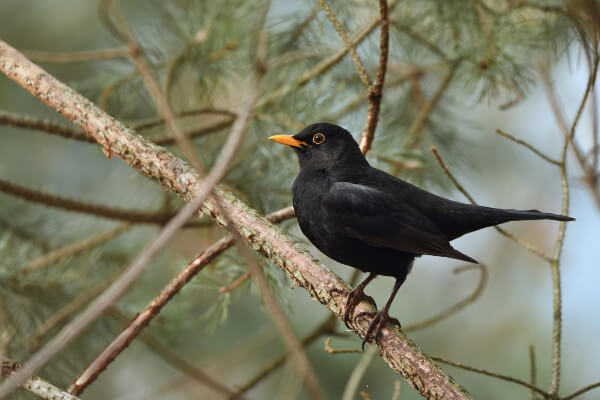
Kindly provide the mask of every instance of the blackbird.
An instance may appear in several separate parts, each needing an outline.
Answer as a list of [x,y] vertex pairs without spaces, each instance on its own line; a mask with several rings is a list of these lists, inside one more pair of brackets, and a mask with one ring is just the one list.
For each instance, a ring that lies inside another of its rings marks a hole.
[[532,210],[499,209],[457,202],[430,193],[369,165],[352,136],[347,130],[337,125],[322,122],[308,126],[295,135],[274,135],[270,140],[293,147],[299,159],[300,171],[293,184],[293,206],[301,230],[313,245],[330,258],[369,273],[368,277],[347,295],[344,322],[348,325],[352,311],[364,296],[363,290],[378,275],[395,277],[394,288],[382,311],[375,314],[363,341],[363,346],[372,334],[376,341],[384,322],[392,319],[388,313],[391,303],[410,270],[415,258],[424,255],[447,257],[473,263],[477,261],[452,247],[449,242],[467,233],[509,221],[546,219],[561,221],[575,220],[566,216]]

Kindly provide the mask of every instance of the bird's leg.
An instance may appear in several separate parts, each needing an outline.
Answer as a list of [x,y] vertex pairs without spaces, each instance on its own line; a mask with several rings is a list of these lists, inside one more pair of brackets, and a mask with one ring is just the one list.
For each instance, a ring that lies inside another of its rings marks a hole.
[[[344,292],[345,295],[347,293],[347,298],[345,306],[345,310],[343,320],[347,327],[350,328],[349,324],[350,318],[351,313],[356,306],[365,296],[364,292],[364,288],[378,275],[372,273],[351,291],[350,292]],[[332,289],[332,292],[341,292],[336,289]]]
[[371,315],[375,314],[373,319],[370,324],[363,340],[362,345],[363,351],[365,344],[372,335],[376,341],[384,324],[388,321],[392,321],[400,327],[400,324],[398,320],[389,316],[389,309],[397,292],[404,281],[404,279],[399,279],[397,278],[395,282],[394,287],[391,294],[382,311],[376,313],[364,312],[357,315],[357,318],[364,315]]

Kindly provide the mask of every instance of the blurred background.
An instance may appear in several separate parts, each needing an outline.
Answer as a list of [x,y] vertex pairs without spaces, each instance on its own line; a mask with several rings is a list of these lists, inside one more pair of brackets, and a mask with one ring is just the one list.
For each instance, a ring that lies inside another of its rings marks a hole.
[[[61,80],[143,135],[159,142],[169,136],[162,123],[153,123],[159,115],[124,46],[105,21],[121,13],[176,113],[195,111],[178,119],[182,128],[193,135],[198,157],[211,166],[252,81],[259,31],[268,33],[267,67],[257,109],[224,184],[252,207],[265,214],[289,205],[291,184],[298,170],[294,153],[265,139],[275,133],[295,133],[305,125],[324,120],[340,123],[360,138],[366,115],[366,92],[348,55],[318,74],[313,68],[345,46],[317,2],[281,1],[121,0],[108,7],[107,2],[67,0],[34,3],[15,0],[0,1],[0,37]],[[390,56],[378,129],[368,159],[372,164],[427,189],[460,201],[467,201],[438,166],[428,147],[435,145],[455,177],[480,204],[505,208],[535,209],[561,213],[561,169],[494,131],[501,129],[559,160],[565,138],[548,99],[549,84],[569,128],[574,120],[591,73],[582,40],[593,28],[595,1],[455,1],[411,0],[390,2]],[[241,388],[286,349],[250,280],[224,294],[218,290],[243,276],[247,267],[236,250],[230,249],[200,273],[163,310],[139,338],[80,396],[85,399],[219,399],[227,397],[185,374],[177,360],[184,360],[230,388]],[[138,224],[69,256],[31,269],[31,262],[52,251],[118,228],[122,222],[63,210],[0,192],[0,353],[24,362],[132,260],[159,227],[155,224]],[[537,384],[546,391],[550,384],[552,315],[552,284],[549,263],[490,228],[458,239],[453,246],[485,264],[488,279],[476,299],[447,319],[408,334],[427,354],[530,381],[530,345],[535,351]],[[118,159],[106,159],[99,146],[7,123],[13,113],[69,126],[68,122],[4,76],[0,79],[0,181],[83,202],[137,211],[171,213],[183,203]],[[570,194],[569,215],[578,220],[568,224],[560,261],[563,318],[561,394],[565,395],[600,379],[599,268],[599,189],[595,183],[598,151],[597,106],[593,90],[577,127],[575,141],[583,157],[585,173],[571,150],[567,154],[567,178]],[[38,374],[64,389],[193,256],[227,233],[206,219],[197,218],[195,227],[183,230],[122,299]],[[478,268],[454,274],[458,262],[427,256],[418,259],[390,312],[407,327],[433,316],[474,293],[481,281]],[[280,271],[257,256],[299,338],[307,337],[329,318],[329,312],[302,289],[293,289]],[[328,399],[343,398],[350,377],[364,354],[329,354],[323,350],[327,332],[305,347]],[[376,355],[369,363],[352,398],[391,399],[399,382],[399,400],[421,398]],[[292,362],[288,361],[246,391],[246,399],[310,399]],[[478,399],[529,399],[528,388],[449,366],[441,366]],[[379,18],[376,0],[337,1],[328,3],[350,37],[354,37]],[[505,228],[550,256],[557,240],[558,222],[541,221],[505,224]],[[379,58],[378,27],[358,42],[357,49],[373,81]],[[337,349],[358,349],[361,341],[338,321],[331,346]],[[381,276],[366,291],[382,306],[390,293],[393,281]],[[348,282],[354,271],[310,250]],[[298,241],[310,247],[293,220],[280,225]],[[36,398],[21,389],[10,398]],[[600,399],[598,389],[577,398]],[[166,144],[172,152],[181,155],[175,146]]]

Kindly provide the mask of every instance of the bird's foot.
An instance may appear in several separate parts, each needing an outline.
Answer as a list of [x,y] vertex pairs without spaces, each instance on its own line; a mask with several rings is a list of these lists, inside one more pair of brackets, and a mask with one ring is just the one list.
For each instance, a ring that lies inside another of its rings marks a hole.
[[347,328],[352,329],[349,323],[351,319],[351,315],[355,307],[363,300],[369,300],[373,301],[373,299],[366,295],[362,289],[357,290],[358,288],[351,291],[346,291],[335,288],[331,289],[331,293],[337,293],[346,296],[346,301],[344,315],[343,320]]
[[357,315],[356,318],[359,318],[364,316],[368,316],[373,318],[363,339],[362,344],[362,348],[364,352],[365,343],[367,343],[371,337],[377,342],[381,332],[381,330],[384,325],[388,321],[398,326],[398,328],[401,328],[401,324],[396,318],[390,317],[387,313],[383,311],[377,312],[362,312]]

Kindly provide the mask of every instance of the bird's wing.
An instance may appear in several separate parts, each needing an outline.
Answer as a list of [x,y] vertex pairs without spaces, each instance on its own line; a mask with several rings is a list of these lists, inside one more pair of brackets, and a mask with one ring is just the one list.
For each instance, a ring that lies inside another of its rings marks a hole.
[[324,212],[330,216],[345,235],[359,240],[371,246],[378,247],[384,247],[415,254],[424,254],[449,257],[474,262],[475,260],[457,251],[450,246],[447,236],[438,229],[433,222],[416,209],[389,194],[375,188],[348,182],[335,182],[323,199]]

